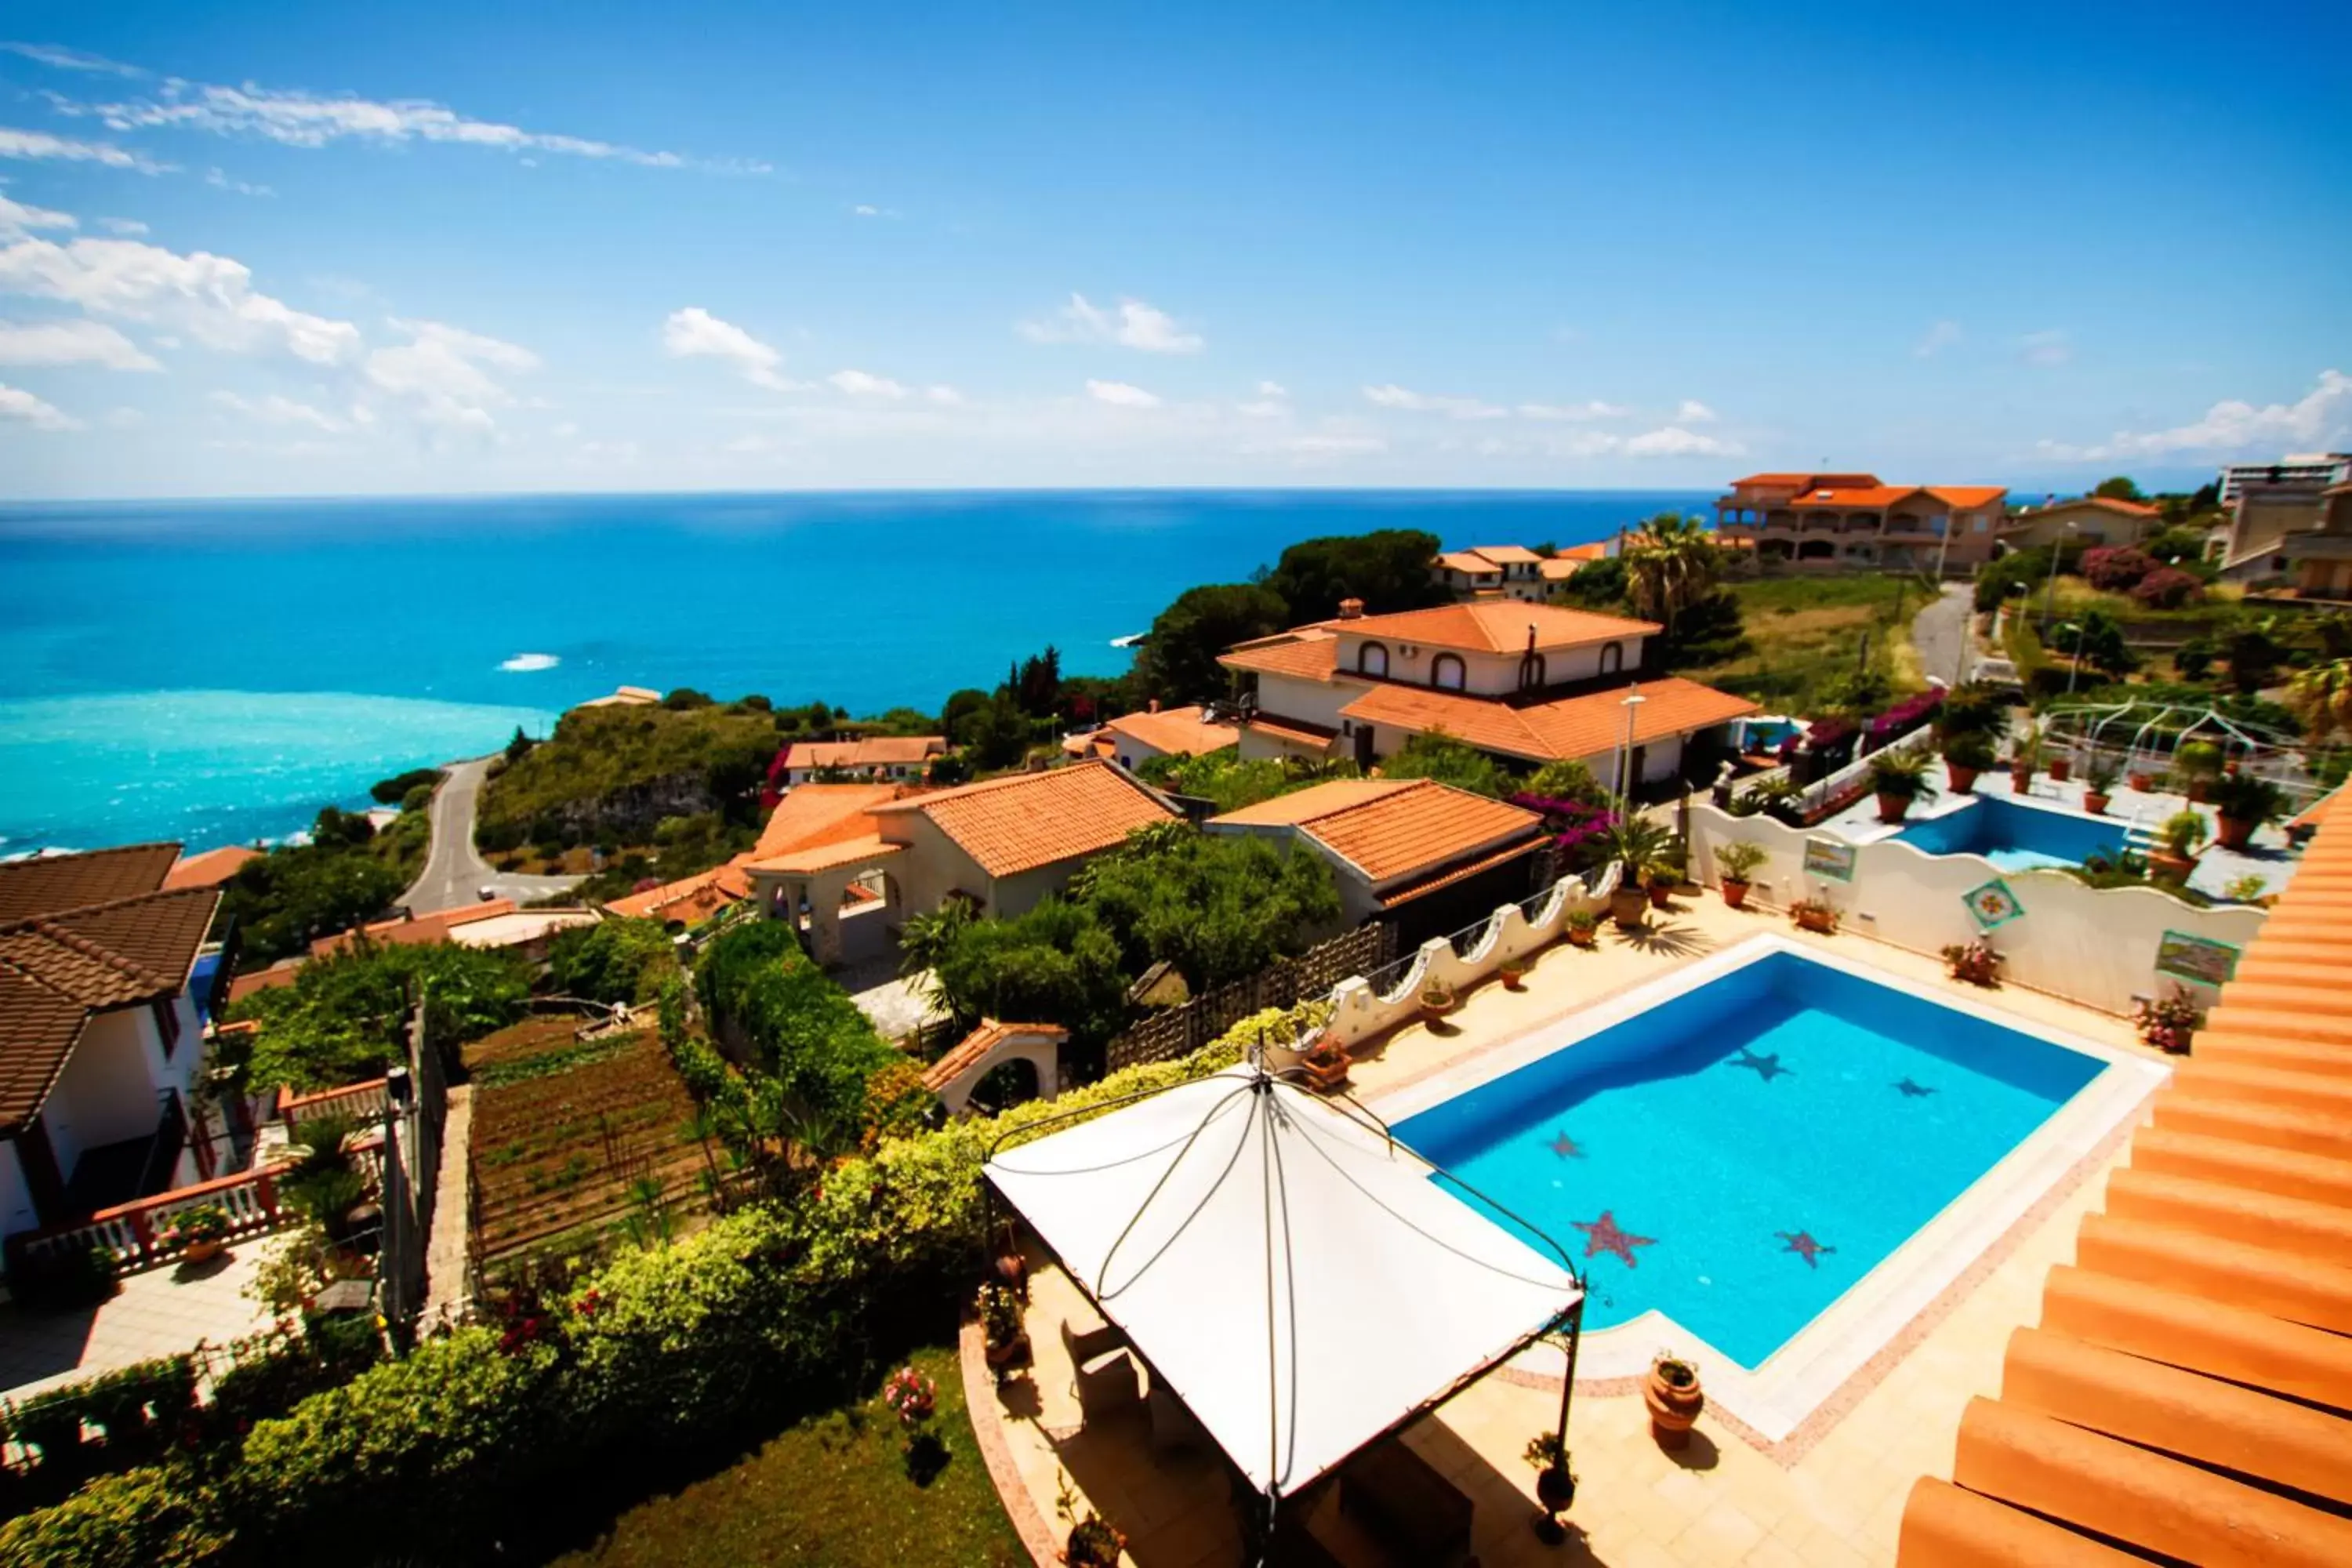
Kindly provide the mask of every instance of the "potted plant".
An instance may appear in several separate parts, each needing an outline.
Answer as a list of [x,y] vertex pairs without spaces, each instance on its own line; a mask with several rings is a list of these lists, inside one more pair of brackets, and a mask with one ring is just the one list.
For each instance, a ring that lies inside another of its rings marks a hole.
[[2187,807],[2168,818],[2156,831],[2157,843],[2147,853],[2150,879],[2177,885],[2185,882],[2194,869],[2200,847],[2207,840],[2210,830],[2202,814]]
[[1940,950],[1954,979],[1990,988],[1998,984],[1998,967],[2003,956],[1980,939],[1969,942],[1947,944]]
[[1431,976],[1423,980],[1420,992],[1421,1005],[1425,1016],[1433,1020],[1445,1016],[1453,1011],[1456,1004],[1456,996],[1451,985],[1441,978]]
[[2231,901],[2252,904],[2263,902],[2264,890],[2267,886],[2267,879],[2259,874],[2249,874],[2232,879],[2223,889],[2223,898]]
[[1528,965],[1524,956],[1514,956],[1504,959],[1498,965],[1498,974],[1506,989],[1514,992],[1522,990]]
[[2244,850],[2253,832],[2284,815],[2289,802],[2284,791],[2270,781],[2242,772],[2215,777],[2209,784],[2209,793],[2217,816],[2215,842],[2218,847],[2234,851]]
[[1567,1450],[1558,1431],[1544,1431],[1532,1437],[1522,1453],[1527,1462],[1537,1469],[1537,1489],[1538,1499],[1548,1516],[1556,1516],[1572,1507],[1578,1481],[1569,1465]]
[[1838,931],[1842,916],[1836,907],[1823,899],[1807,897],[1797,900],[1790,906],[1790,916],[1801,929],[1822,934],[1833,934]]
[[1077,1498],[1066,1472],[1061,1477],[1056,1500],[1056,1512],[1071,1528],[1062,1557],[1068,1568],[1115,1568],[1127,1540],[1090,1508],[1080,1518]]
[[1694,1363],[1663,1352],[1654,1358],[1643,1387],[1644,1404],[1650,1416],[1654,1438],[1662,1448],[1681,1449],[1688,1445],[1690,1429],[1704,1409],[1705,1395],[1697,1370]]
[[1649,900],[1642,886],[1648,872],[1665,864],[1673,836],[1665,826],[1622,809],[1614,824],[1596,840],[1602,851],[1619,868],[1619,880],[1611,899],[1611,916],[1622,929],[1639,929]]
[[1650,907],[1661,910],[1671,910],[1671,895],[1680,884],[1681,877],[1679,872],[1668,867],[1661,866],[1653,868],[1646,873],[1643,879]]
[[1970,731],[1954,736],[1946,744],[1943,751],[1949,785],[1954,794],[1971,795],[1977,779],[1982,772],[1995,765],[1997,757],[1990,739],[1980,731]]
[[1928,760],[1924,752],[1881,753],[1871,758],[1870,783],[1877,800],[1881,822],[1902,823],[1913,801],[1932,798],[1937,792],[1927,777]]
[[982,1286],[976,1305],[985,1341],[985,1358],[990,1367],[1002,1370],[1016,1363],[1027,1350],[1029,1342],[1019,1299],[1010,1289],[992,1283]]
[[178,1249],[184,1262],[201,1265],[226,1253],[231,1226],[227,1214],[216,1205],[205,1205],[172,1215],[167,1228],[159,1239],[165,1250]]
[[1751,874],[1764,864],[1769,856],[1760,845],[1747,841],[1738,841],[1718,847],[1714,853],[1724,904],[1732,909],[1743,908],[1749,889]]
[[1568,941],[1574,946],[1590,949],[1596,945],[1599,916],[1595,910],[1580,910],[1570,912],[1566,921]]
[[2071,751],[2061,749],[2048,759],[2047,767],[2048,777],[2054,783],[2066,783],[2071,777],[2073,758]]
[[2019,734],[2011,752],[2011,773],[2013,792],[2021,795],[2030,792],[2033,776],[2041,765],[2043,745],[2042,732],[2039,722],[2031,722]]
[[2151,793],[2155,787],[2157,775],[2153,765],[2147,761],[2136,759],[2133,766],[2128,771],[2127,777],[2129,788],[2136,793]]
[[2174,752],[2174,774],[2191,804],[2206,804],[2210,787],[2221,773],[2223,755],[2220,747],[2213,742],[2203,741],[2189,741],[2179,745]]
[[2202,1021],[2202,1012],[2196,999],[2183,988],[2175,985],[2169,996],[2135,1002],[2132,1020],[2144,1042],[2172,1054],[2188,1053],[2193,1033]]
[[2102,756],[2095,756],[2085,768],[2085,791],[2083,802],[2085,810],[2095,816],[2104,815],[2111,803],[2111,792],[2120,771],[2115,763]]

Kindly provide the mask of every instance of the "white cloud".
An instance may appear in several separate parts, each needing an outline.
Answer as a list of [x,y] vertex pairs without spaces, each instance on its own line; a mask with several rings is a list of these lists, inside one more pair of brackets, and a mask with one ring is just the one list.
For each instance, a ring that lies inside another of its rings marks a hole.
[[25,390],[0,383],[0,420],[16,420],[26,423],[36,429],[53,432],[71,431],[84,428],[81,422],[68,416],[51,405]]
[[1269,380],[1262,380],[1256,384],[1255,393],[1258,397],[1272,399],[1286,399],[1289,395],[1286,388],[1279,384]]
[[159,371],[163,367],[112,326],[84,318],[19,324],[0,320],[0,365],[50,366],[88,363],[121,371]]
[[1081,294],[1073,293],[1068,303],[1049,319],[1018,322],[1019,332],[1034,341],[1043,342],[1106,342],[1152,353],[1193,353],[1204,348],[1204,341],[1199,334],[1181,329],[1171,316],[1148,303],[1133,299],[1121,299],[1113,312],[1093,305]]
[[138,427],[144,424],[146,416],[141,409],[128,405],[120,405],[107,412],[100,422],[107,427],[112,429],[130,429]]
[[1676,423],[1684,425],[1715,422],[1718,417],[1717,413],[1702,402],[1691,399],[1684,399],[1679,405],[1674,418]]
[[98,226],[113,235],[129,237],[143,237],[150,232],[149,226],[142,221],[118,217],[102,217],[97,220]]
[[496,428],[491,408],[513,405],[515,398],[490,373],[524,374],[539,368],[539,357],[519,345],[438,322],[394,320],[387,324],[410,337],[407,343],[372,351],[362,368],[369,385],[403,402],[421,423],[435,429],[486,435]]
[[1311,434],[1283,438],[1271,444],[1272,449],[1308,456],[1333,456],[1371,453],[1387,450],[1388,442],[1377,437],[1357,435]]
[[1532,420],[1549,422],[1585,422],[1624,417],[1632,412],[1629,408],[1598,400],[1591,400],[1583,403],[1570,405],[1520,404],[1516,410],[1520,416]]
[[664,324],[663,347],[671,357],[714,357],[729,363],[751,384],[779,391],[794,390],[796,384],[782,377],[778,369],[782,358],[778,351],[733,324],[714,316],[700,307],[687,307],[672,312]]
[[349,423],[310,405],[274,394],[252,401],[230,391],[217,390],[207,395],[207,400],[215,405],[264,424],[274,426],[308,426],[331,434],[342,434],[350,428]]
[[1293,411],[1287,401],[1267,398],[1243,402],[1235,405],[1235,410],[1243,416],[1254,418],[1279,418],[1288,416]]
[[1624,439],[1619,448],[1627,455],[1636,457],[1732,456],[1743,450],[1738,444],[1694,432],[1677,426],[1669,426]]
[[71,301],[89,313],[176,327],[214,350],[248,353],[282,352],[313,363],[335,364],[359,357],[362,337],[355,325],[300,311],[251,287],[251,270],[233,259],[200,251],[184,255],[131,240],[78,238],[63,246],[43,239],[26,239],[0,249],[0,292]]
[[924,396],[934,404],[951,406],[963,405],[965,399],[956,387],[944,384],[934,384],[925,389]]
[[51,228],[74,229],[79,226],[74,216],[65,212],[16,203],[0,192],[0,239],[16,239],[35,229]]
[[1962,330],[1957,321],[1947,319],[1933,322],[1914,347],[1914,355],[1922,358],[1932,357],[1945,348],[1955,345],[1962,341]]
[[2050,330],[2026,334],[2018,340],[2019,356],[2025,363],[2038,367],[2050,367],[2066,363],[2073,356],[2074,351],[2068,332],[2059,330]]
[[880,216],[879,209],[874,205],[861,204],[853,206],[852,211],[855,216],[868,217],[873,217]]
[[151,174],[168,172],[173,167],[110,143],[59,137],[45,132],[0,127],[0,156],[12,159],[94,163],[103,166],[130,169]]
[[275,196],[276,193],[271,187],[231,178],[220,167],[213,167],[205,174],[205,183],[210,186],[246,195],[266,197]]
[[1160,406],[1161,399],[1144,389],[1124,383],[1089,379],[1086,384],[1089,395],[1097,401],[1120,407],[1147,408]]
[[139,68],[59,46],[14,42],[0,43],[0,52],[12,53],[51,68],[83,72],[137,78],[147,74]]
[[908,395],[908,389],[901,384],[889,378],[854,369],[844,369],[826,378],[829,383],[839,391],[849,395],[899,399]]
[[2187,425],[2149,432],[2117,431],[2104,442],[2081,446],[2043,439],[2037,447],[2043,456],[2064,460],[2102,460],[2117,458],[2160,457],[2187,452],[2234,455],[2278,454],[2283,449],[2341,448],[2352,436],[2352,377],[2331,368],[2321,373],[2312,390],[2295,403],[2257,406],[2236,399],[2213,404],[2201,417]]
[[1456,419],[1486,419],[1507,417],[1509,410],[1475,398],[1420,394],[1393,384],[1363,386],[1362,395],[1376,405],[1412,411],[1441,413]]
[[176,130],[227,136],[254,136],[289,146],[315,148],[347,140],[399,145],[415,142],[476,146],[518,153],[546,153],[663,168],[698,167],[760,174],[772,172],[762,162],[698,160],[594,139],[530,131],[510,124],[471,118],[425,99],[379,100],[349,94],[320,94],[305,90],[206,84],[167,78],[152,96],[106,102],[84,102],[49,92],[50,104],[65,115],[96,118],[114,131]]

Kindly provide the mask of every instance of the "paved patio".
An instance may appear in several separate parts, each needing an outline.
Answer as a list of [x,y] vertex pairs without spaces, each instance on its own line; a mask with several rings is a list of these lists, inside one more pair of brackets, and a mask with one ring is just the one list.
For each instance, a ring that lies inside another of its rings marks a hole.
[[[2195,890],[2219,900],[2230,883],[2248,875],[2263,879],[2264,897],[2283,891],[2300,862],[2288,849],[2283,824],[2257,829],[2244,852],[2223,850],[2209,842],[2187,884]],[[2210,805],[2193,805],[2186,796],[2168,790],[2137,793],[2120,779],[2114,786],[2109,806],[2103,819],[2126,829],[2153,830],[2182,809],[2198,809],[2210,824],[2214,814]],[[1820,827],[1855,843],[1871,843],[1900,834],[1904,826],[1880,823],[1874,797],[1868,796],[1824,821]],[[2083,805],[2087,787],[2079,776],[2059,783],[2043,774],[2033,778],[2022,799],[2034,806],[2091,816]],[[1913,803],[1907,822],[1929,820],[1967,807],[1972,796],[1951,794],[1939,763],[1929,774],[1941,792],[1934,799]],[[1974,795],[2017,800],[2011,775],[2005,770],[1987,770],[1973,785]]]
[[[1580,1486],[1567,1543],[1549,1546],[1533,1533],[1535,1473],[1520,1457],[1528,1439],[1557,1418],[1559,1352],[1539,1349],[1473,1385],[1408,1429],[1403,1439],[1474,1501],[1474,1549],[1483,1565],[1608,1563],[1614,1568],[1786,1563],[1822,1568],[1892,1562],[1904,1498],[1920,1474],[1949,1477],[1958,1417],[1969,1398],[1998,1392],[2010,1332],[2034,1321],[2046,1268],[2071,1258],[2078,1219],[2099,1204],[2105,1172],[2122,1158],[2112,1141],[2084,1160],[1789,1437],[1770,1444],[1710,1410],[1685,1452],[1670,1456],[1653,1443],[1637,1388],[1628,1380],[1579,1380],[1570,1439]],[[1066,1532],[1054,1513],[1061,1477],[1129,1538],[1128,1559],[1140,1568],[1238,1563],[1239,1542],[1221,1459],[1212,1454],[1156,1450],[1143,1408],[1083,1420],[1058,1326],[1084,1304],[1074,1286],[1049,1266],[1036,1275],[1028,1322],[1037,1366],[993,1393],[971,1330],[965,1357],[975,1424],[1012,1517],[1045,1563]],[[1398,1030],[1358,1058],[1353,1086],[1368,1101],[1508,1043],[1516,1037],[1760,931],[1789,932],[1787,921],[1766,913],[1728,910],[1712,895],[1684,900],[1633,937],[1604,931],[1596,951],[1557,945],[1540,955],[1521,993],[1482,985],[1449,1020]],[[2002,1010],[2145,1055],[2123,1021],[2010,985],[1992,998]],[[1982,1001],[1985,994],[1952,984],[1938,961],[1850,934],[1815,941],[1927,991]],[[1314,1517],[1315,1532],[1342,1563],[1387,1561],[1325,1498]]]
[[276,1237],[248,1237],[238,1241],[229,1253],[207,1265],[163,1267],[123,1277],[117,1295],[95,1308],[54,1311],[14,1302],[0,1308],[0,1399],[18,1401],[49,1387],[147,1360],[194,1350],[200,1342],[218,1346],[268,1328],[273,1318],[264,1304],[247,1293]]

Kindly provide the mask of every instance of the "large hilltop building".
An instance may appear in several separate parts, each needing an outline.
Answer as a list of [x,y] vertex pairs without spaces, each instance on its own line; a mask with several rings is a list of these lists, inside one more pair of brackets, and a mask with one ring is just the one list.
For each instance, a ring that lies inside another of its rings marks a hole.
[[1764,560],[1807,565],[1937,570],[1973,566],[1993,558],[2006,509],[2003,487],[1888,485],[1871,473],[1765,472],[1740,479],[1716,503],[1718,532],[1727,542],[1751,542]]
[[1652,663],[1651,640],[1663,629],[1654,623],[1500,598],[1378,616],[1364,616],[1359,600],[1343,602],[1339,617],[1235,646],[1220,661],[1254,689],[1239,746],[1242,757],[1346,758],[1368,767],[1416,735],[1440,732],[1522,766],[1570,758],[1586,762],[1604,782],[1616,778],[1630,724],[1633,779],[1662,782],[1698,763],[1722,726],[1758,710],[1748,700],[1680,678],[1663,676],[1633,683]]

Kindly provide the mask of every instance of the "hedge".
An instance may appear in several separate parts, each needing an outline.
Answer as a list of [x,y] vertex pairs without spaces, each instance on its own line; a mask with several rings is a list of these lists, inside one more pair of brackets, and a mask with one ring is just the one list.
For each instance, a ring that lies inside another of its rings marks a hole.
[[870,1157],[843,1161],[798,1203],[748,1207],[669,1246],[624,1254],[561,1300],[514,1303],[500,1325],[464,1327],[252,1427],[236,1461],[211,1472],[187,1460],[107,1476],[59,1504],[0,1526],[0,1563],[47,1563],[67,1568],[172,1568],[183,1564],[277,1561],[304,1550],[436,1551],[479,1540],[480,1521],[502,1500],[597,1455],[689,1442],[837,1385],[845,1368],[863,1369],[870,1339],[913,1307],[947,1312],[980,1252],[985,1211],[980,1169],[999,1133],[1223,1069],[1262,1028],[1321,1021],[1322,1002],[1255,1014],[1188,1058],[1127,1069],[1085,1089],[884,1144]]

